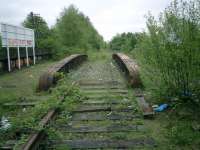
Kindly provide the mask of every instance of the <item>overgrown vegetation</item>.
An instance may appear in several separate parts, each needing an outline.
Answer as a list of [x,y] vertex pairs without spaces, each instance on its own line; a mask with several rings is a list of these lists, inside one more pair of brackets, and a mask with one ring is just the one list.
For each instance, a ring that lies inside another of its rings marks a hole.
[[[159,115],[154,121],[147,121],[153,131],[151,131],[154,136],[158,136],[158,141],[160,140],[164,147],[163,149],[197,149],[200,147],[200,127],[199,123],[200,91],[200,54],[199,50],[200,46],[200,2],[196,0],[184,2],[184,1],[175,0],[164,12],[160,14],[159,19],[155,19],[151,14],[147,15],[147,32],[139,33],[125,33],[115,36],[110,43],[111,50],[122,51],[128,53],[136,59],[140,66],[141,74],[147,95],[149,94],[153,103],[158,103],[165,102],[170,104],[170,109],[167,113]],[[55,26],[51,30],[45,21],[39,16],[35,16],[30,13],[24,22],[24,26],[35,29],[36,33],[36,45],[38,49],[47,49],[54,53],[56,58],[60,58],[72,53],[86,53],[90,55],[90,60],[106,59],[111,56],[111,51],[100,50],[106,46],[102,38],[95,29],[89,19],[73,5],[68,8],[65,8],[60,15]],[[19,136],[13,135],[13,131],[19,131],[24,134],[33,130],[41,129],[38,125],[39,120],[49,109],[57,107],[62,110],[63,107],[68,108],[64,115],[70,117],[70,110],[75,107],[77,102],[81,101],[81,95],[78,89],[70,86],[71,85],[65,77],[55,88],[50,90],[51,95],[50,99],[42,101],[36,106],[27,111],[26,109],[21,112],[17,112],[17,116],[11,117],[12,123],[12,128],[5,133],[0,133],[7,136],[0,136],[0,142],[11,137],[15,138]],[[8,76],[1,81],[2,85],[6,85],[9,87],[1,87],[0,97],[6,100],[1,100],[2,103],[15,97],[17,98],[26,93],[31,89],[30,96],[33,92],[33,89],[26,85],[20,84],[15,80],[19,86],[15,87],[9,86],[7,81],[12,79]],[[59,97],[65,97],[65,102],[61,107],[58,103]],[[32,74],[25,70],[25,74],[32,78]],[[19,144],[23,143],[26,138],[20,135],[22,137]],[[113,136],[115,138],[121,138],[121,134]],[[82,70],[77,74],[83,76]],[[86,69],[84,75],[88,78]],[[55,132],[49,132],[54,136]],[[67,120],[61,118],[59,121]],[[20,93],[15,89],[20,89]],[[15,92],[10,90],[12,87]],[[107,71],[106,66],[104,71]],[[130,133],[131,136],[136,136],[134,135]],[[10,112],[15,113],[15,111]]]
[[189,102],[199,106],[200,88],[199,78],[200,74],[200,55],[199,51],[200,45],[200,24],[199,26],[200,21],[199,17],[200,13],[200,2],[197,0],[189,1],[175,0],[166,8],[164,12],[160,14],[159,18],[157,19],[149,13],[146,17],[147,19],[147,32],[139,33],[129,33],[125,34],[117,35],[111,40],[110,45],[111,49],[125,52],[129,51],[132,55],[137,60],[141,67],[141,74],[143,78],[144,83],[147,88],[150,87],[154,94],[160,97],[165,98],[170,101],[170,100],[175,99],[182,103]]
[[[147,32],[140,33],[138,39],[137,37],[135,48],[128,52],[136,59],[140,66],[140,71],[145,88],[147,92],[150,96],[153,103],[157,104],[162,103],[170,103],[170,112],[162,115],[163,119],[159,118],[159,121],[163,121],[163,123],[167,124],[166,129],[166,136],[169,140],[170,144],[168,149],[186,148],[184,149],[198,149],[200,144],[199,137],[200,136],[199,129],[199,125],[200,89],[200,51],[199,53],[200,45],[200,1],[196,0],[189,1],[175,0],[160,15],[158,19],[157,19],[149,13],[146,17],[147,19]],[[119,40],[121,36],[117,35],[110,43],[112,49],[113,41],[118,44],[114,44],[115,50],[120,50],[127,53],[127,46],[126,42],[121,42],[124,40]]]
[[[16,148],[20,145],[24,143],[27,139],[26,135],[27,135],[31,132],[41,130],[44,128],[40,126],[39,122],[44,115],[50,110],[52,109],[56,109],[62,111],[64,108],[66,112],[66,107],[68,108],[67,110],[69,113],[71,109],[75,108],[77,103],[81,101],[83,97],[79,91],[79,89],[70,81],[65,77],[59,81],[56,87],[49,90],[50,94],[51,95],[49,99],[44,100],[40,102],[34,107],[27,109],[23,110],[23,112],[19,112],[16,116],[8,118],[11,122],[11,128],[10,128],[4,132],[2,130],[0,133],[1,135],[5,135],[6,136],[1,136],[0,141],[4,141],[7,139],[12,138],[19,139],[21,140],[17,143]],[[61,103],[61,98],[63,101],[62,106]],[[19,135],[15,134],[17,133],[21,133]]]
[[139,39],[140,33],[129,33],[131,32],[127,33],[118,34],[112,38],[112,39],[109,44],[110,49],[118,51],[124,51],[129,52],[135,48],[137,41],[138,37]]
[[50,53],[53,48],[52,32],[49,28],[46,22],[39,14],[35,14],[32,12],[30,12],[27,16],[25,20],[23,21],[22,25],[25,27],[29,28],[34,29],[35,41],[35,45],[36,49],[50,50],[49,51]]
[[199,18],[200,12],[200,2],[196,0],[189,2],[178,1],[176,0],[161,14],[158,21],[150,14],[147,17],[147,21],[148,33],[144,34],[137,46],[134,54],[137,59],[141,64],[143,72],[143,76],[149,78],[148,80],[159,94],[162,96],[177,97],[180,102],[191,102],[196,105],[199,105],[200,89],[200,55],[199,51],[200,45],[199,41],[200,39],[200,28],[199,24],[200,20]]
[[168,123],[166,127],[167,131],[166,135],[170,143],[170,149],[173,149],[187,147],[186,149],[197,149],[200,145],[199,136],[200,138],[199,125],[200,89],[200,55],[199,51],[200,45],[200,28],[199,24],[200,20],[199,18],[200,12],[200,2],[197,0],[187,2],[175,0],[160,16],[158,21],[150,14],[147,17],[147,22],[148,32],[144,34],[138,43],[137,47],[133,53],[139,62],[142,69],[141,73],[143,77],[145,85],[155,95],[157,100],[154,100],[157,104],[159,101],[171,103],[171,113],[169,113]]
[[[3,105],[6,103],[12,103],[13,105],[19,103],[39,103],[47,100],[47,99],[52,96],[47,94],[49,93],[36,93],[36,89],[38,82],[39,76],[44,72],[40,70],[46,70],[49,66],[53,64],[54,63],[49,61],[47,62],[43,62],[42,64],[38,64],[29,68],[26,68],[20,71],[17,71],[10,74],[5,74],[1,75],[0,80],[0,98],[1,96],[0,105],[0,120],[5,117],[8,121],[10,124],[10,117],[15,118],[19,117],[19,119],[24,119],[20,117],[28,108],[24,108],[19,106],[13,106],[7,107]],[[1,138],[0,139],[0,145],[2,144],[4,140],[9,139],[9,137],[12,138],[12,135],[5,133],[4,132],[4,131],[0,129]],[[17,127],[18,126],[13,126],[13,131],[15,127],[16,129]],[[0,122],[0,127],[1,129],[2,125]],[[2,136],[3,133],[3,135],[8,135],[6,136]]]

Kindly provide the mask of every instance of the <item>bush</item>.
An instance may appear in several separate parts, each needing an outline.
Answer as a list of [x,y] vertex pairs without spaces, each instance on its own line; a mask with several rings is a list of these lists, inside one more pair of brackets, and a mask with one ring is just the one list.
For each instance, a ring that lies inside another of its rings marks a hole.
[[145,80],[146,85],[149,84],[161,95],[170,96],[178,96],[180,101],[184,102],[189,100],[199,104],[200,90],[200,51],[199,53],[200,45],[200,17],[199,19],[200,11],[200,2],[196,0],[188,2],[180,1],[175,0],[160,16],[158,22],[150,13],[147,17],[147,21],[148,33],[144,33],[143,36],[138,43],[134,55],[138,58],[139,62],[142,66],[142,74],[144,78],[150,78]]

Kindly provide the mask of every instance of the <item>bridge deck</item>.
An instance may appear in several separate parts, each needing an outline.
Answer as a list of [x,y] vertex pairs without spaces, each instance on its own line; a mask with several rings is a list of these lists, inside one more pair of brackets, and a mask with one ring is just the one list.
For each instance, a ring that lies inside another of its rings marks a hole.
[[72,72],[69,76],[80,85],[81,90],[86,97],[86,99],[74,110],[72,112],[70,122],[66,117],[66,122],[62,123],[59,122],[59,118],[65,118],[66,116],[65,112],[62,113],[53,124],[52,128],[62,134],[62,140],[58,140],[57,138],[53,138],[49,139],[48,149],[70,148],[75,149],[112,149],[139,148],[152,149],[156,144],[155,140],[146,133],[148,127],[144,124],[143,119],[143,115],[139,109],[135,96],[134,98],[133,89],[128,89],[123,73],[120,72],[114,61],[108,59],[103,61],[87,62],[82,65],[79,69]]

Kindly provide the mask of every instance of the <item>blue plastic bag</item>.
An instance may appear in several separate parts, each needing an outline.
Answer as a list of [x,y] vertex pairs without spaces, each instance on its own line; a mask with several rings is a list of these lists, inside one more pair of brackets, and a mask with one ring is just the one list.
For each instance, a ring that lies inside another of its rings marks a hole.
[[161,112],[165,110],[168,106],[168,104],[161,104],[161,105],[153,110],[156,112]]

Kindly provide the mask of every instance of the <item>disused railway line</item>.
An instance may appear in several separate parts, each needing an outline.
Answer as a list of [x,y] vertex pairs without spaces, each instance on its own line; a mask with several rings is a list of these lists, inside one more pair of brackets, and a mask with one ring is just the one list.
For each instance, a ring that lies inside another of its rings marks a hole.
[[[43,91],[47,90],[57,82],[56,73],[61,72],[69,72],[69,70],[74,68],[81,63],[87,60],[87,55],[74,54],[62,60],[53,66],[48,69],[44,74],[42,74],[39,80],[38,89],[39,91]],[[40,142],[45,136],[45,132],[44,134],[43,130],[40,130],[36,132],[31,134],[30,135],[26,144],[25,144],[20,148],[25,150],[32,149],[37,149],[39,141]],[[48,124],[53,117],[57,114],[58,110],[59,109],[55,108],[48,111],[46,115],[44,115],[44,116],[39,123],[39,126],[43,128],[44,127]],[[0,148],[3,149],[11,150],[13,145],[12,143],[11,146],[7,145],[6,145]],[[60,98],[60,105],[63,101],[63,98]],[[34,104],[30,105],[32,106],[36,105]],[[20,104],[19,104],[20,106],[22,105]],[[9,104],[8,105],[9,107]],[[12,107],[12,104],[11,105]]]
[[[84,139],[84,134],[98,134],[120,132],[134,132],[139,131],[142,127],[136,124],[130,125],[123,122],[128,122],[141,117],[139,114],[134,114],[134,108],[130,107],[131,105],[131,101],[126,99],[128,92],[124,85],[117,81],[113,80],[105,81],[88,80],[81,81],[80,79],[79,83],[83,91],[88,95],[88,99],[83,102],[77,109],[73,111],[73,114],[71,122],[72,125],[60,126],[59,129],[67,133],[74,134],[78,134],[79,139],[56,140],[50,140],[47,145],[47,149],[54,149],[60,145],[66,145],[73,149],[97,149],[101,148],[105,149],[109,148],[114,149],[118,149],[135,148],[143,146],[152,147],[156,145],[153,138],[147,138],[121,139],[104,139],[100,138],[96,135],[93,136],[98,138],[90,139]],[[138,67],[134,61],[127,56],[123,54],[118,53],[113,55],[113,59],[115,60],[119,67],[125,74],[128,80],[128,83],[133,87],[138,89],[134,89],[137,102],[141,108],[144,117],[152,118],[154,114],[151,107],[149,105],[144,99],[144,96],[139,88],[142,86],[141,81],[139,76]],[[73,67],[79,64],[87,59],[87,55],[73,55],[63,60],[50,69],[44,74],[41,77],[39,83],[39,90],[46,90],[50,87],[54,85],[57,79],[55,77],[56,72],[60,72],[64,71],[67,72]],[[28,150],[39,149],[40,143],[45,137],[45,133],[41,130],[37,132],[30,135],[27,142],[23,145],[21,149]],[[48,112],[42,119],[39,124],[43,127],[47,126],[50,121],[54,118],[57,113],[57,109],[53,109]],[[105,97],[101,96],[103,92],[108,92],[108,95],[114,95],[105,100]],[[83,123],[83,125],[76,127],[73,126],[74,122],[75,124],[78,122]],[[93,125],[87,124],[87,122],[92,122],[92,121],[100,123]],[[109,124],[101,125],[100,121],[103,122],[108,120]],[[121,95],[119,96],[121,97],[116,100],[115,94]],[[62,103],[64,99],[60,98],[60,103]]]
[[[84,61],[88,60],[87,59],[87,55],[83,55],[75,54],[76,55],[72,55],[62,60],[49,69],[42,75],[41,76],[39,80],[38,90],[47,90],[52,86],[55,84],[58,79],[55,78],[55,74],[59,72],[69,72],[69,70],[75,67]],[[42,139],[44,139],[45,135],[45,134],[42,129],[39,131],[30,135],[27,142],[23,145],[22,149],[25,150],[37,149],[38,146]],[[49,111],[42,119],[39,123],[39,124],[41,127],[45,127],[54,117],[57,114],[58,110],[56,107],[55,109],[49,110]],[[60,104],[62,103],[64,98],[60,98]]]

